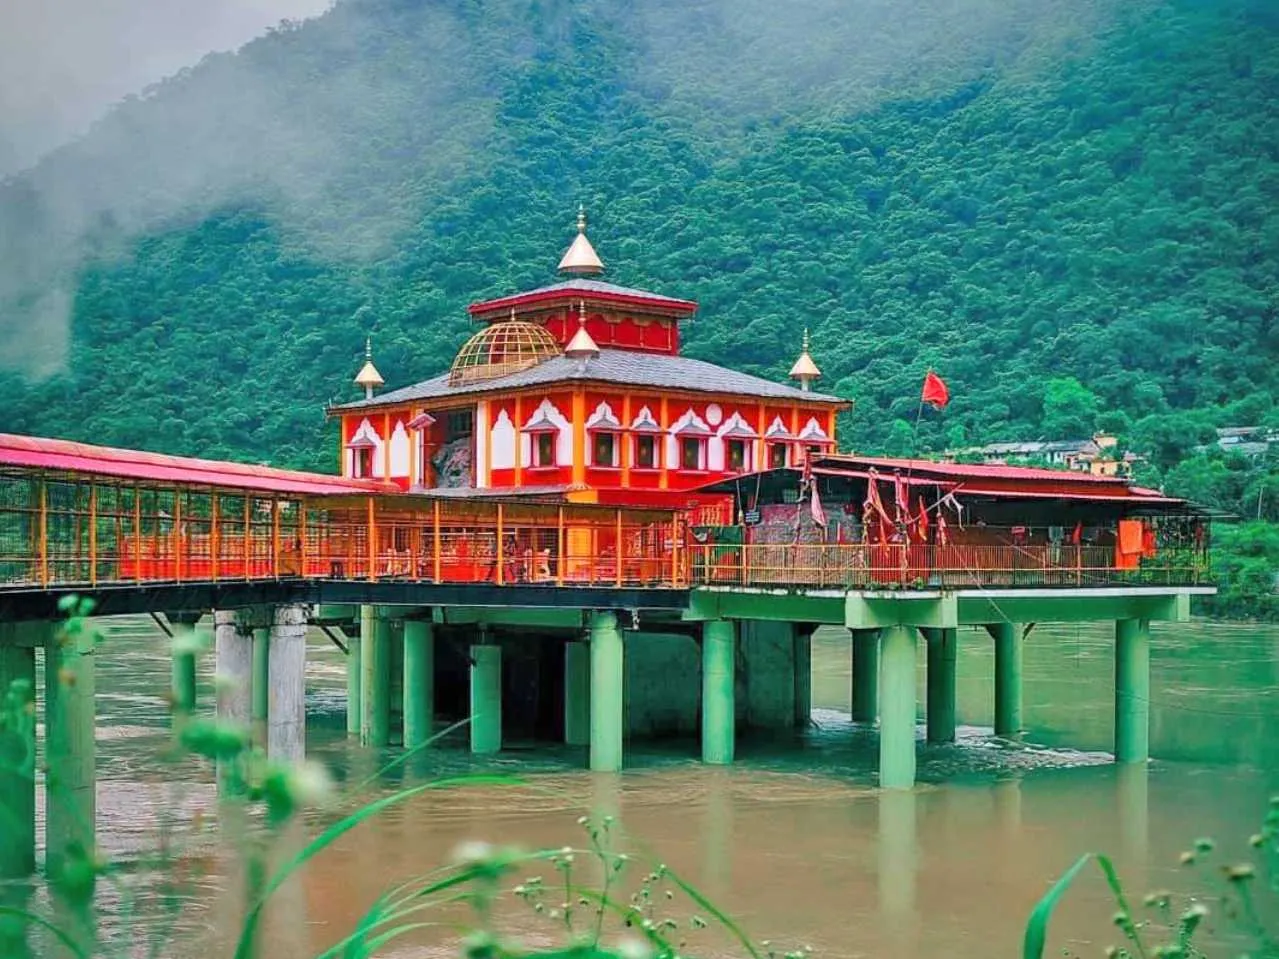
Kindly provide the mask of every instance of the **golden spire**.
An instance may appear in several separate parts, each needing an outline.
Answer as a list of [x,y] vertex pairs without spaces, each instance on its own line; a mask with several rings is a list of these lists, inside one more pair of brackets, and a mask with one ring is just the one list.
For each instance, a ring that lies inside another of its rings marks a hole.
[[586,318],[585,305],[584,300],[579,302],[579,327],[564,351],[564,355],[579,360],[579,370],[584,370],[587,361],[599,355],[600,351],[597,345],[586,329]]
[[801,389],[807,392],[811,387],[811,382],[821,376],[821,372],[810,355],[810,342],[809,331],[805,327],[802,343],[802,352],[795,362],[789,374],[791,378],[799,380]]
[[364,388],[366,399],[372,399],[374,389],[383,385],[385,381],[372,362],[371,338],[366,338],[365,362],[354,380],[355,384]]
[[595,275],[603,272],[604,266],[586,236],[586,216],[584,205],[579,205],[577,221],[578,234],[560,261],[558,268],[559,272],[574,275]]

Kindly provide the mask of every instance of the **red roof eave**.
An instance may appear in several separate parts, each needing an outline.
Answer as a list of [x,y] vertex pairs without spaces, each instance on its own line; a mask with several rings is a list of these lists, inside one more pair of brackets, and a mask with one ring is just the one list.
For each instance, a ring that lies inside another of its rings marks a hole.
[[478,318],[484,314],[505,312],[513,308],[529,307],[563,301],[588,300],[641,308],[652,312],[672,314],[676,316],[689,316],[697,310],[697,304],[693,301],[656,296],[642,297],[599,291],[554,290],[531,293],[519,294],[471,304],[467,309],[472,318]]

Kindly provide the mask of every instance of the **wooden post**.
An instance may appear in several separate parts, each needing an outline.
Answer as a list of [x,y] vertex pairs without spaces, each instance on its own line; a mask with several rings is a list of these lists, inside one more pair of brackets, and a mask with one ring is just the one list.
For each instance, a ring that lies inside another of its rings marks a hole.
[[305,499],[299,499],[299,575],[305,578],[308,574],[307,551],[308,531],[307,527],[308,519],[308,512]]
[[433,504],[433,578],[436,583],[441,582],[442,566],[441,521],[441,505],[438,499]]
[[90,524],[89,537],[90,571],[90,582],[92,586],[97,586],[97,488],[96,483],[91,482],[89,502],[89,520]]
[[376,581],[377,577],[376,569],[378,552],[377,547],[377,529],[374,498],[370,496],[367,501],[367,529],[368,543],[367,548],[369,568],[367,577],[369,581]]
[[503,585],[505,580],[504,571],[504,507],[502,503],[498,503],[496,507],[496,542],[495,549],[496,571],[496,585]]
[[251,578],[251,517],[252,499],[250,495],[246,493],[244,499],[243,520],[244,524],[243,537],[243,556],[244,570],[243,574],[245,579]]

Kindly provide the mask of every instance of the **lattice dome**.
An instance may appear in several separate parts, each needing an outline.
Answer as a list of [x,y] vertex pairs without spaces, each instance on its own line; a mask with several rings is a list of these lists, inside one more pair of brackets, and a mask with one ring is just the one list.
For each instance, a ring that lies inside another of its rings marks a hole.
[[450,385],[458,385],[502,377],[534,366],[548,358],[561,355],[561,348],[553,336],[543,327],[534,323],[512,319],[489,326],[472,336],[460,349],[452,364],[448,380]]

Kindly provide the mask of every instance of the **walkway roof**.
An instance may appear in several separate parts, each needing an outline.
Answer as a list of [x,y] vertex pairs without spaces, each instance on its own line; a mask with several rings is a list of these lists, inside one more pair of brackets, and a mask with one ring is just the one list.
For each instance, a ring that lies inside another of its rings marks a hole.
[[62,440],[0,433],[0,469],[17,468],[79,473],[129,480],[146,484],[186,484],[203,487],[269,493],[325,495],[398,492],[394,486],[377,480],[356,480],[330,475],[288,470],[256,465],[218,461],[99,446]]

